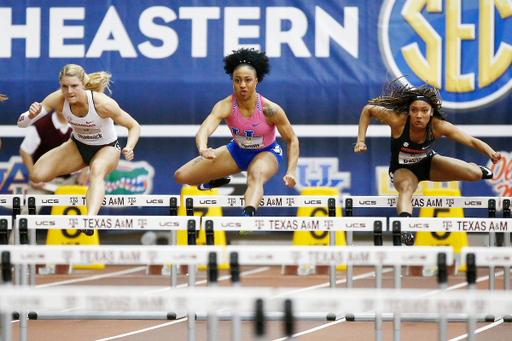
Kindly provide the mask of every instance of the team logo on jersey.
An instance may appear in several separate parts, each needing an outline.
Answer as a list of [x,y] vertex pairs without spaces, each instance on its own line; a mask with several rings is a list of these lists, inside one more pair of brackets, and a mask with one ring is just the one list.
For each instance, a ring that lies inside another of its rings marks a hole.
[[402,83],[408,83],[413,86],[419,86],[426,82],[439,89],[443,100],[443,107],[456,110],[482,107],[503,98],[512,88],[512,1],[482,0],[386,0],[381,8],[380,19],[379,43],[383,59],[391,73],[395,77],[408,74],[407,78],[401,78]]
[[351,184],[351,172],[339,172],[339,159],[334,157],[332,158],[299,158],[295,177],[297,183],[295,187],[298,192],[301,192],[304,188],[311,187],[333,187],[337,188],[340,194],[345,190],[350,188]]

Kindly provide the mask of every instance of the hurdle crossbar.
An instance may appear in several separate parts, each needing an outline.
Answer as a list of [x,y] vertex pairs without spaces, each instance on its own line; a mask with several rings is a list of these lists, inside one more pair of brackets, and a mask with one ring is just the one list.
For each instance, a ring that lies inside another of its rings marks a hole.
[[[325,207],[329,206],[329,199],[334,199],[335,206],[339,206],[339,199],[335,196],[325,196],[321,195],[315,196],[298,195],[292,196],[277,195],[273,196],[265,195],[261,199],[259,207]],[[245,207],[245,201],[243,196],[205,196],[195,195],[193,196],[184,196],[183,201],[186,205],[190,205],[194,207]]]
[[[159,207],[180,206],[180,196],[176,195],[105,195],[102,202],[102,207]],[[86,195],[26,195],[27,206],[32,197],[34,206],[86,206]]]
[[512,229],[512,222],[510,219],[498,218],[449,218],[439,217],[433,218],[395,217],[391,217],[388,222],[392,228],[395,224],[399,224],[402,231],[416,231],[439,232],[466,232],[470,233],[493,232],[510,232]]
[[87,229],[110,230],[186,230],[190,221],[194,222],[196,226],[200,226],[200,217],[174,216],[107,216],[103,215],[93,216],[67,215],[20,215],[18,219],[18,224],[27,224],[26,229]]
[[203,218],[203,223],[205,227],[209,224],[212,224],[214,229],[218,230],[231,231],[280,231],[284,232],[295,231],[373,231],[376,223],[386,227],[386,218],[382,217],[371,217],[367,218],[359,217],[287,217],[283,216],[275,217],[270,217],[256,216],[254,217],[207,217]]
[[[489,208],[489,202],[492,201],[496,202],[500,198],[496,197],[472,197],[450,196],[413,196],[411,202],[414,208]],[[398,196],[344,196],[343,200],[345,207],[349,206],[349,208],[377,208],[396,207]]]
[[0,252],[6,251],[10,253],[10,257],[11,263],[18,264],[34,264],[47,263],[77,265],[89,265],[95,263],[103,263],[113,265],[137,265],[179,263],[195,265],[203,264],[207,264],[209,254],[215,253],[220,260],[223,256],[223,249],[219,246],[199,246],[190,247],[183,245],[154,245],[150,246],[138,245],[54,245],[50,246],[22,245],[5,245],[7,246],[0,246]]

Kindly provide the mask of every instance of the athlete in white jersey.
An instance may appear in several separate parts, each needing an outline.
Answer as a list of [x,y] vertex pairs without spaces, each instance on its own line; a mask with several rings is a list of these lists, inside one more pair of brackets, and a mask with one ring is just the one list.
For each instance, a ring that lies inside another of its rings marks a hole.
[[70,103],[65,99],[62,114],[73,129],[73,135],[76,140],[87,145],[92,145],[96,146],[105,145],[117,141],[117,135],[114,126],[114,122],[110,117],[104,118],[100,117],[96,110],[94,101],[93,92],[89,90],[85,90],[87,98],[89,110],[85,117],[78,117],[73,114]]
[[22,114],[18,120],[18,127],[27,127],[49,112],[54,110],[62,112],[73,129],[72,138],[58,147],[51,150],[42,156],[36,163],[29,179],[34,183],[50,181],[60,175],[69,174],[88,166],[90,171],[90,184],[86,195],[88,215],[97,215],[101,206],[105,192],[104,181],[107,175],[117,167],[121,151],[113,125],[114,122],[128,129],[128,136],[126,145],[122,152],[125,156],[126,160],[130,161],[134,158],[133,150],[138,140],[140,132],[140,127],[136,120],[118,106],[117,102],[103,93],[104,89],[108,87],[111,75],[105,72],[99,72],[87,75],[81,66],[69,64],[62,69],[60,75],[60,89],[47,96],[42,103],[34,102],[28,111]]

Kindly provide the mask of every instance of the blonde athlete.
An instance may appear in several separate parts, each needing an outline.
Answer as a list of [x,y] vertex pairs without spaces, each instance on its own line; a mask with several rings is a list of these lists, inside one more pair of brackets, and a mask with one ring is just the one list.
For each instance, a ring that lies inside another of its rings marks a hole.
[[[105,192],[104,183],[105,177],[117,167],[121,151],[114,127],[114,122],[128,129],[128,136],[126,145],[122,151],[127,161],[131,161],[134,157],[133,150],[138,140],[140,132],[140,127],[136,120],[118,106],[117,102],[103,93],[105,88],[109,89],[111,75],[103,71],[87,75],[80,65],[68,64],[60,71],[60,89],[47,96],[42,103],[35,102],[31,105],[29,110],[21,115],[18,121],[18,127],[27,127],[48,113],[54,110],[62,113],[73,129],[72,136],[70,140],[44,154],[36,163],[30,175],[30,180],[35,183],[52,181],[57,176],[73,173],[89,165],[90,172],[90,185],[86,194],[88,215],[97,215],[101,206]],[[90,235],[93,231],[82,231]]]

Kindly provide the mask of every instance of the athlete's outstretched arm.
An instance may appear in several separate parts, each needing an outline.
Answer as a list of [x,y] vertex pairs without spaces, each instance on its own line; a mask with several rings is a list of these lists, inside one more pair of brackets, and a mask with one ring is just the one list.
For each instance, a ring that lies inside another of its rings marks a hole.
[[116,123],[128,129],[128,134],[126,146],[123,148],[122,152],[128,162],[134,159],[134,153],[133,151],[139,139],[141,129],[139,123],[125,111],[121,109],[117,102],[108,96],[102,93],[95,92],[94,95],[96,107],[101,118],[109,117]]
[[208,146],[208,139],[215,131],[220,124],[223,119],[228,118],[230,114],[231,102],[230,103],[231,95],[225,99],[218,102],[214,107],[211,112],[201,125],[196,135],[196,145],[200,155],[207,159],[211,159],[215,158],[215,150]]
[[477,151],[489,157],[493,163],[497,163],[501,159],[501,154],[495,151],[486,143],[462,131],[455,126],[450,122],[434,119],[435,131],[453,140],[472,148]]
[[360,116],[357,141],[353,151],[356,153],[362,153],[366,151],[367,147],[365,143],[366,133],[372,117],[383,123],[388,124],[392,129],[399,121],[393,111],[393,110],[385,108],[380,106],[372,105],[366,105],[363,109]]
[[299,145],[299,141],[283,109],[278,105],[270,101],[266,100],[268,104],[264,106],[265,115],[269,121],[273,123],[287,144],[288,166],[286,174],[283,179],[285,185],[291,188],[296,185],[295,174],[300,152]]
[[34,102],[30,107],[28,111],[21,114],[17,122],[18,127],[25,128],[29,126],[37,121],[51,111],[56,110],[61,112],[63,107],[64,99],[61,90],[57,90],[45,98],[42,103]]

